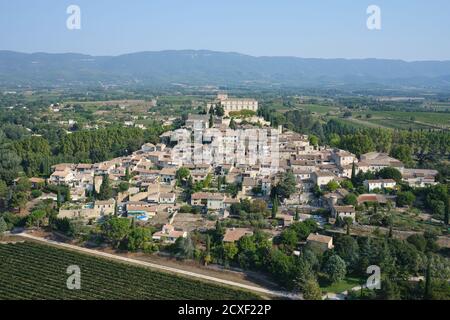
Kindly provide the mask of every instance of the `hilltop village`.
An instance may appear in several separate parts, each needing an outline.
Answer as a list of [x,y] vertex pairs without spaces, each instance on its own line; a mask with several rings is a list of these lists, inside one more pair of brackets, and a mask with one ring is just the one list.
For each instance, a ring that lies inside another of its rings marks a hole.
[[[311,144],[310,137],[279,128],[274,130],[265,120],[256,116],[258,101],[251,99],[230,99],[225,95],[219,95],[216,101],[208,105],[208,114],[190,114],[183,128],[163,133],[158,144],[145,143],[141,149],[128,156],[93,164],[80,163],[76,164],[63,163],[53,166],[48,184],[69,186],[71,200],[59,209],[58,218],[80,219],[86,221],[98,221],[109,215],[123,216],[138,222],[157,226],[159,230],[153,234],[153,239],[166,243],[173,243],[180,237],[185,237],[195,230],[214,227],[216,220],[225,221],[239,215],[238,205],[244,201],[258,203],[271,213],[264,216],[268,230],[274,237],[295,221],[314,220],[320,225],[341,225],[350,219],[352,224],[358,223],[359,213],[363,216],[368,204],[393,207],[397,202],[395,191],[399,182],[415,187],[435,185],[436,170],[407,169],[402,162],[382,153],[372,152],[358,157],[347,151]],[[252,129],[267,130],[269,137],[275,131],[277,135],[277,168],[262,159],[249,164],[235,157],[236,149],[230,152],[231,157],[223,157],[220,163],[203,161],[194,164],[191,158],[181,157],[174,151],[187,139],[199,134],[202,140],[193,145],[200,149],[213,145],[215,133],[229,134]],[[226,230],[224,241],[237,241],[240,237],[253,232],[252,227],[240,228],[231,227]],[[363,180],[356,197],[349,187],[357,178],[371,172],[374,178]],[[88,195],[102,194],[102,188],[113,188],[119,190],[113,197],[100,199]],[[332,243],[332,238],[312,235],[312,241]],[[398,172],[402,175],[383,178],[375,173],[384,172],[387,176],[391,171]],[[32,183],[44,183],[43,179],[31,178]],[[214,116],[214,110],[221,107],[223,111]]]
[[[411,294],[424,291],[420,282],[431,261],[441,271],[434,273],[437,296],[445,293],[436,283],[444,285],[449,271],[447,261],[440,253],[450,247],[446,233],[448,221],[448,195],[445,178],[440,171],[420,166],[406,156],[410,151],[398,145],[395,153],[382,152],[377,148],[368,148],[361,132],[343,136],[340,144],[331,141],[341,137],[334,134],[327,140],[318,138],[313,131],[302,132],[310,124],[298,111],[288,115],[295,125],[277,123],[282,111],[271,111],[252,98],[236,98],[220,93],[214,98],[206,98],[187,113],[176,116],[169,113],[158,119],[159,111],[150,114],[155,120],[146,121],[146,128],[130,127],[127,118],[116,119],[118,125],[66,134],[60,150],[68,156],[61,159],[87,159],[77,162],[51,164],[26,152],[29,147],[46,150],[42,137],[31,137],[38,145],[25,143],[18,145],[27,175],[12,179],[12,192],[6,203],[11,211],[2,215],[8,229],[70,243],[84,249],[90,248],[149,259],[152,263],[176,265],[182,271],[220,272],[222,278],[234,272],[254,272],[259,281],[289,292],[300,292],[305,299],[321,299],[329,293],[348,292],[349,297],[358,298],[349,290],[364,282],[373,266],[381,268],[384,290],[365,289],[363,298],[399,297],[393,286]],[[402,283],[390,280],[402,277]]]

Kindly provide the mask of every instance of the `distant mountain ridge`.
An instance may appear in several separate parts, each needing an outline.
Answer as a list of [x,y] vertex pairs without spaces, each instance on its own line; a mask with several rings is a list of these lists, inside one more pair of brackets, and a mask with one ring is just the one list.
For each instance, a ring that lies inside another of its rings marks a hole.
[[319,59],[288,57],[257,57],[236,53],[219,52],[203,50],[187,50],[169,51],[142,52],[113,56],[95,56],[73,53],[54,54],[44,53],[29,54],[10,51],[0,51],[0,86],[19,85],[66,86],[107,84],[112,85],[169,85],[173,83],[180,83],[188,85],[248,85],[306,87],[327,86],[365,86],[450,88],[450,61],[426,61],[408,62],[400,60],[370,59]]

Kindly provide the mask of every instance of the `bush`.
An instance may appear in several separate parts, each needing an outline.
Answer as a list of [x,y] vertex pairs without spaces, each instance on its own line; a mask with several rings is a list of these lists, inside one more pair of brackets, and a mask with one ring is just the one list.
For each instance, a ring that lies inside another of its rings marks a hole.
[[190,205],[184,205],[180,207],[179,212],[182,213],[192,213],[193,209]]
[[7,225],[8,230],[9,230],[15,227],[24,227],[26,222],[26,218],[24,217],[18,217],[20,216],[13,214],[15,213],[7,212],[6,212],[1,215],[4,219]]
[[331,283],[336,283],[342,281],[345,277],[347,271],[346,270],[346,264],[344,260],[340,257],[338,255],[334,254],[327,260],[324,266],[324,270],[323,270],[327,275],[328,278]]
[[380,213],[375,213],[370,216],[369,221],[370,225],[377,226],[383,226],[383,222],[385,217],[384,218],[384,214]]
[[7,231],[8,230],[8,226],[6,222],[3,217],[0,217],[0,238],[2,237],[3,233]]
[[427,240],[426,239],[423,235],[415,234],[413,235],[412,235],[407,238],[407,242],[415,246],[419,251],[424,252],[426,248],[427,244]]
[[402,180],[402,176],[401,172],[397,169],[392,167],[387,167],[382,169],[375,175],[379,178],[386,179],[392,179],[396,181],[397,183],[401,181]]
[[344,204],[349,205],[357,206],[357,198],[355,194],[349,193],[351,194],[346,195],[343,200]]
[[354,188],[353,183],[349,180],[344,180],[340,183],[341,185],[341,187],[348,190],[352,190]]
[[340,187],[339,183],[333,180],[331,181],[326,185],[326,189],[331,192],[333,192],[339,188]]
[[411,191],[408,191],[404,192],[399,192],[397,195],[397,205],[400,206],[409,206],[413,204],[415,200],[415,196]]
[[434,217],[438,219],[442,220],[444,219],[445,211],[445,204],[443,201],[437,200],[431,200],[430,202],[430,206]]
[[123,192],[128,191],[129,187],[129,183],[127,182],[120,182],[120,184],[118,186],[118,190],[119,192]]
[[195,207],[192,207],[191,212],[193,214],[200,214],[201,212],[201,208],[197,206],[193,206]]
[[42,191],[38,190],[34,190],[31,192],[31,196],[34,198],[37,198],[41,196],[42,195]]

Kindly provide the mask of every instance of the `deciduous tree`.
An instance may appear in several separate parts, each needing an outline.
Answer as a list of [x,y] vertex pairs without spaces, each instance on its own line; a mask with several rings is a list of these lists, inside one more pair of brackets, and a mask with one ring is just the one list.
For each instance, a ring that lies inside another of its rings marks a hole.
[[344,260],[340,257],[335,254],[330,257],[329,257],[324,266],[324,271],[327,275],[331,283],[334,283],[339,282],[344,279],[347,271],[346,270],[346,264]]

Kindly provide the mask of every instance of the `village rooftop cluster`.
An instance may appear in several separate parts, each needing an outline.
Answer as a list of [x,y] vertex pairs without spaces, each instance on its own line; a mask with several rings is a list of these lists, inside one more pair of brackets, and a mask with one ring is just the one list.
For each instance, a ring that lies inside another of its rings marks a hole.
[[[190,114],[183,128],[163,133],[158,144],[145,143],[140,150],[126,156],[95,164],[77,163],[62,163],[52,167],[53,172],[47,182],[54,185],[64,185],[70,188],[71,203],[60,208],[58,218],[74,218],[86,221],[98,221],[109,215],[119,215],[133,219],[139,223],[148,223],[160,226],[161,230],[153,234],[153,240],[171,243],[197,229],[212,228],[213,224],[204,216],[213,216],[219,220],[228,219],[232,213],[230,207],[244,199],[265,201],[271,209],[273,205],[272,189],[284,179],[286,172],[295,176],[295,192],[279,203],[275,217],[280,223],[280,228],[270,231],[274,236],[295,221],[315,219],[319,225],[349,218],[356,222],[356,205],[345,205],[343,200],[349,192],[340,187],[329,190],[330,183],[336,182],[340,185],[359,172],[376,172],[385,168],[394,168],[401,172],[403,182],[413,187],[422,187],[436,184],[437,171],[405,168],[402,162],[383,153],[373,152],[358,157],[348,151],[311,144],[308,136],[286,130],[281,127],[275,129],[265,120],[257,116],[258,102],[253,99],[234,99],[220,93],[216,100],[209,104],[206,112],[220,105],[224,111],[222,116],[208,114]],[[358,196],[356,204],[376,203],[380,205],[395,204],[395,196],[378,192],[387,189],[396,189],[397,182],[391,179],[364,180],[367,193]],[[99,193],[106,176],[113,186],[125,181],[129,184],[129,188],[118,193],[114,198],[89,202],[86,195],[95,192]],[[264,134],[268,138],[262,143],[236,143],[240,133],[247,130]],[[251,228],[227,228],[223,242],[234,242],[246,235],[253,234]],[[307,240],[325,249],[331,249],[333,245],[332,237],[312,233]],[[186,223],[179,211],[185,206],[199,208],[200,215],[193,219],[197,223]],[[183,185],[188,179],[192,183],[204,182],[202,190],[192,193],[187,200],[183,194]],[[220,160],[206,157],[219,153],[220,146],[232,142],[232,147],[220,151]],[[327,220],[316,214],[320,210],[328,210],[331,214]],[[258,152],[252,161],[241,161],[252,152]],[[180,156],[180,147],[192,151],[188,156]],[[227,185],[234,185],[238,188],[233,195],[228,192]],[[43,179],[31,178],[31,183],[44,183]],[[194,154],[200,154],[200,161],[193,161]],[[180,177],[180,169],[189,175]],[[229,117],[242,113],[246,117]]]

